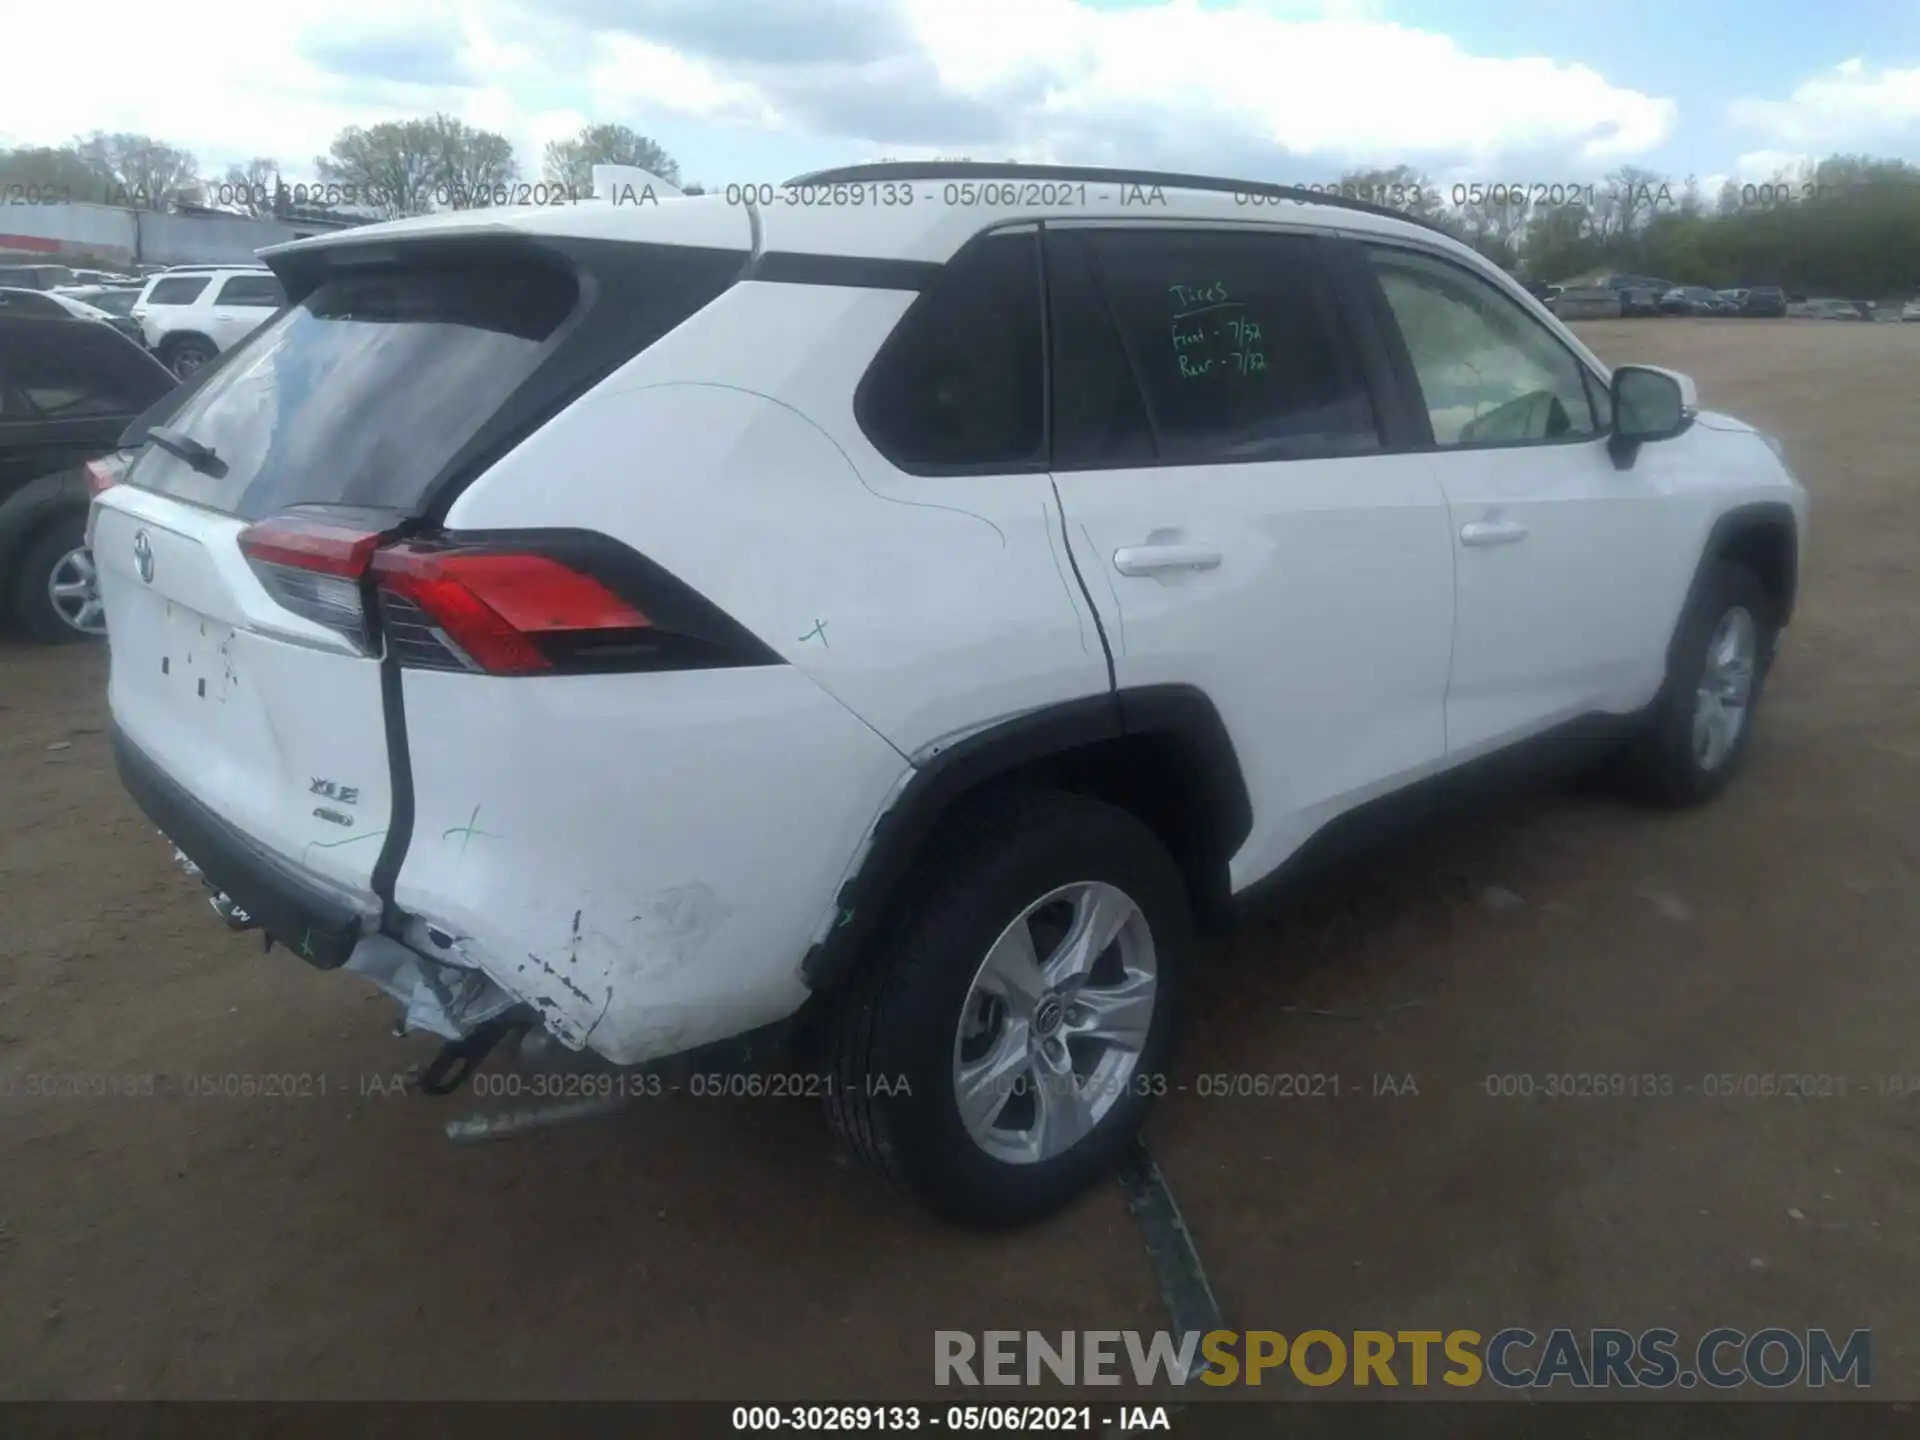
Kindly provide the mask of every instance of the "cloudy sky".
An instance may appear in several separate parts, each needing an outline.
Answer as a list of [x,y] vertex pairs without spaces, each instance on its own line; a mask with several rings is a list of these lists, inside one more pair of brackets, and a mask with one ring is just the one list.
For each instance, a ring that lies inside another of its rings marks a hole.
[[1920,0],[1125,0],[415,0],[377,5],[351,0],[175,0],[164,15],[106,0],[82,29],[113,38],[92,44],[57,5],[20,6],[4,25],[12,58],[0,88],[0,144],[56,144],[91,129],[143,131],[193,150],[206,174],[260,154],[302,179],[338,128],[446,110],[511,138],[531,179],[544,143],[590,120],[619,120],[655,137],[708,189],[867,158],[948,155],[1179,168],[1285,181],[1325,180],[1354,165],[1413,164],[1443,180],[1577,181],[1630,162],[1681,177],[1761,179],[1797,156],[1859,150],[1920,161]]

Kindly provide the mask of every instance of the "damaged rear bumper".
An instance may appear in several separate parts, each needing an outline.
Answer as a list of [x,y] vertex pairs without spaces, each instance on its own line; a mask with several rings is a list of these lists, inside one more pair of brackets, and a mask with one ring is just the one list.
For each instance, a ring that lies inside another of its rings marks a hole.
[[310,874],[294,869],[202,803],[163,770],[115,724],[111,736],[116,765],[124,787],[155,826],[191,861],[211,888],[223,894],[271,938],[319,969],[336,969],[346,964],[361,940],[377,929],[379,916],[365,912],[348,896],[332,889]]

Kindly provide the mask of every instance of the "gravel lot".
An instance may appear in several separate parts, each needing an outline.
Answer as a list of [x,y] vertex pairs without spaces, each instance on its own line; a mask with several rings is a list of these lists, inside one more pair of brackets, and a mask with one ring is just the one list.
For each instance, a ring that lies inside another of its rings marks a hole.
[[[1355,869],[1205,955],[1184,1051],[1187,1071],[1339,1074],[1339,1099],[1170,1097],[1149,1135],[1194,1229],[1229,1324],[1282,1330],[1668,1324],[1690,1339],[1712,1326],[1873,1327],[1876,1394],[1920,1395],[1920,1102],[1881,1093],[1886,1077],[1920,1077],[1920,404],[1920,328],[1753,321],[1641,321],[1584,326],[1601,353],[1690,371],[1705,399],[1782,434],[1816,504],[1801,614],[1786,640],[1744,779],[1706,811],[1659,817],[1569,790],[1449,828]],[[375,1094],[431,1046],[391,1039],[385,999],[223,931],[116,783],[106,745],[102,650],[0,648],[0,915],[0,1116],[0,1397],[910,1397],[928,1390],[933,1328],[1157,1328],[1164,1323],[1151,1267],[1115,1186],[1035,1231],[989,1240],[937,1229],[834,1162],[822,1117],[805,1101],[657,1101],[613,1123],[463,1151],[439,1137],[450,1104]],[[328,1093],[304,1098],[22,1097],[24,1076],[324,1076]],[[1670,1097],[1578,1101],[1489,1097],[1486,1075],[1567,1071],[1671,1075]],[[1789,1073],[1845,1077],[1845,1099],[1708,1098],[1704,1076]]]

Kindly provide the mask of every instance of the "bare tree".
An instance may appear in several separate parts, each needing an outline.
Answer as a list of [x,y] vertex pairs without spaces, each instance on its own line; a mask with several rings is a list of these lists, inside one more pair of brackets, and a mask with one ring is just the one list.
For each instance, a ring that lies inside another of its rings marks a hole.
[[1612,218],[1616,228],[1614,232],[1628,239],[1639,233],[1661,208],[1670,208],[1672,204],[1671,190],[1666,177],[1656,172],[1629,165],[1606,176],[1614,201]]
[[646,170],[673,185],[679,185],[679,166],[657,142],[623,125],[610,123],[584,126],[574,137],[551,142],[544,148],[543,163],[546,178],[584,196],[592,191],[592,166],[609,164],[631,166]]
[[509,202],[503,187],[518,178],[518,165],[510,142],[503,136],[469,126],[453,117],[438,113],[431,122],[437,145],[435,206],[462,208]]
[[443,148],[441,133],[433,120],[419,119],[378,124],[371,127],[350,126],[335,135],[327,155],[315,158],[315,173],[330,187],[339,187],[337,196],[329,192],[327,198],[349,206],[368,208],[387,218],[423,214],[432,208]]
[[83,163],[106,184],[109,201],[141,208],[159,208],[173,200],[193,198],[199,194],[198,165],[192,153],[140,133],[93,131],[89,136],[75,140],[73,148]]
[[230,165],[216,193],[219,202],[236,207],[257,218],[279,213],[281,206],[281,180],[279,163],[270,157],[254,157],[243,166]]

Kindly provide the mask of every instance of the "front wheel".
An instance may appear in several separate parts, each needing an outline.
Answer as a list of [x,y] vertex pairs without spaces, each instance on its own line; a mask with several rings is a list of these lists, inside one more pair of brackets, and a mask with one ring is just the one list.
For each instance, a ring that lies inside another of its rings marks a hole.
[[1670,649],[1668,677],[1641,730],[1622,757],[1622,776],[1631,791],[1654,802],[1681,805],[1698,804],[1718,793],[1732,778],[1750,743],[1755,716],[1778,636],[1773,607],[1762,585],[1749,569],[1730,562],[1716,562],[1708,569],[1680,623]]
[[1152,832],[1131,814],[1083,797],[1051,793],[1027,797],[973,818],[930,857],[912,911],[891,927],[843,1001],[831,1041],[834,1082],[829,1108],[837,1130],[857,1156],[947,1219],[974,1226],[1014,1225],[1058,1209],[1109,1170],[1166,1083],[1164,1069],[1191,926],[1181,872]]

